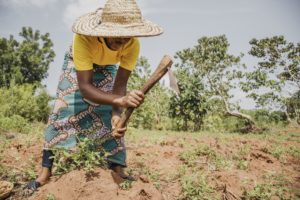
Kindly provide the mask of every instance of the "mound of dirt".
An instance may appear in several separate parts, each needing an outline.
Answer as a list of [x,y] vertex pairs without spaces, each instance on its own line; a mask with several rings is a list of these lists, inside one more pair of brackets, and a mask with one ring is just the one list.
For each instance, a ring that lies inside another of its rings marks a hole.
[[5,181],[0,181],[0,198],[1,200],[6,198],[7,197],[8,197],[11,192],[13,188],[13,184],[9,182]]
[[140,180],[132,182],[131,188],[127,190],[123,190],[119,188],[118,181],[114,173],[108,170],[100,169],[96,169],[92,175],[87,175],[85,171],[81,170],[76,170],[64,175],[59,178],[54,178],[48,183],[40,188],[33,196],[28,199],[33,200],[43,200],[50,196],[54,196],[56,200],[89,200],[102,199],[125,200],[146,200],[150,199],[155,200],[163,199],[161,193],[150,183],[144,182]]

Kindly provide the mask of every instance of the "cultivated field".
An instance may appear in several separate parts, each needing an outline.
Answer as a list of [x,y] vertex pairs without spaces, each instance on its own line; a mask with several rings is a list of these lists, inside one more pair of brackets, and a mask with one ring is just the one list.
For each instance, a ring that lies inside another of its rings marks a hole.
[[38,125],[34,133],[22,134],[1,131],[0,136],[0,174],[1,180],[5,180],[14,184],[14,188],[11,194],[7,199],[25,199],[70,200],[78,199],[82,200],[101,199],[192,199],[300,199],[300,130],[295,128],[275,129],[258,135],[250,134],[211,132],[200,132],[196,133],[163,131],[152,131],[133,129],[129,129],[126,136],[128,153],[128,166],[127,171],[139,180],[132,182],[122,182],[108,169],[95,168],[92,172],[87,173],[83,170],[73,170],[61,176],[54,176],[48,184],[42,187],[33,195],[29,197],[22,191],[22,187],[28,180],[33,179],[40,169],[43,125]]

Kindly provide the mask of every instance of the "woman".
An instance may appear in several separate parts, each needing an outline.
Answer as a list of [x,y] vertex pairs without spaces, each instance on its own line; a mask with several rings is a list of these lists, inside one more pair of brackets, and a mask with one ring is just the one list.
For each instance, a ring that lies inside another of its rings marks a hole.
[[[120,119],[122,108],[131,107],[138,107],[143,102],[144,94],[140,91],[131,91],[126,96],[126,85],[131,72],[134,68],[139,54],[139,41],[137,37],[160,35],[163,31],[159,26],[149,21],[143,19],[139,8],[134,0],[108,0],[103,9],[99,9],[95,12],[84,15],[77,19],[72,28],[74,33],[73,43],[70,50],[66,55],[58,88],[53,110],[49,117],[48,125],[45,131],[45,141],[43,151],[42,171],[37,179],[26,184],[27,189],[35,190],[46,183],[51,175],[51,170],[53,163],[53,153],[50,149],[57,148],[71,149],[76,146],[78,137],[87,137],[93,140],[111,154],[107,159],[112,169],[123,178],[128,179],[131,178],[124,173],[123,169],[126,165],[126,154],[123,137],[127,128],[118,129],[113,137],[111,137],[111,131]],[[119,68],[115,67],[119,62]]]

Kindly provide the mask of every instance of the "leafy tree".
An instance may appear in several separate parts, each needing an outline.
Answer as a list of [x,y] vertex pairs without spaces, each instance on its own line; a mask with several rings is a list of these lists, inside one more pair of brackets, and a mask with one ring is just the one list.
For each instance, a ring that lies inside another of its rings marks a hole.
[[[282,36],[273,36],[275,37],[260,39],[261,40],[253,39],[250,41],[251,47],[249,54],[257,58],[258,62],[253,71],[247,73],[247,82],[243,84],[243,90],[247,92],[257,103],[258,107],[279,110],[281,110],[286,113],[286,118],[290,121],[290,115],[299,115],[299,109],[288,109],[289,98],[292,97],[295,92],[300,90],[300,43],[296,44],[289,42]],[[298,114],[289,113],[287,112],[297,112]]]
[[[250,116],[240,112],[239,110],[239,106],[229,102],[232,97],[230,93],[231,90],[238,87],[238,82],[243,78],[243,74],[240,68],[245,66],[240,64],[240,59],[242,55],[236,56],[229,54],[228,51],[229,44],[225,35],[213,37],[203,37],[198,40],[198,44],[192,48],[185,49],[176,53],[176,58],[178,58],[180,62],[178,67],[189,72],[190,76],[198,77],[199,81],[202,83],[205,93],[209,99],[220,99],[222,102],[222,107],[221,109],[225,116],[231,116],[236,117],[245,121],[247,131],[255,129],[255,123]],[[195,93],[198,91],[190,91]]]
[[0,86],[10,86],[12,82],[17,84],[28,83],[39,83],[48,76],[47,72],[49,65],[53,60],[55,56],[55,54],[52,48],[53,44],[49,37],[49,33],[42,34],[38,31],[33,31],[31,27],[23,27],[21,32],[19,34],[23,40],[19,42],[11,35],[8,39],[4,38],[0,38]]
[[207,100],[204,94],[204,87],[197,75],[191,73],[186,69],[178,69],[176,75],[179,81],[178,80],[178,85],[180,93],[178,94],[173,94],[170,101],[170,116],[176,120],[177,129],[188,130],[189,126],[188,127],[188,122],[193,122],[193,131],[199,131],[203,123],[203,118],[207,112]]
[[[130,121],[131,125],[137,128],[138,127],[150,129],[154,128],[158,129],[162,129],[165,125],[167,120],[168,112],[168,106],[169,98],[167,90],[159,84],[156,84],[149,92],[146,97],[144,102],[139,108],[135,110]],[[149,78],[151,76],[151,72],[150,65],[145,57],[140,57],[137,63],[136,68],[132,73],[129,80],[128,85],[128,90],[137,89],[141,89],[144,84]]]
[[298,124],[300,124],[300,90],[298,91],[297,92],[293,94],[293,96],[287,99],[287,112],[290,113],[290,114],[292,118],[296,118]]
[[9,39],[4,38],[0,38],[0,86],[9,86],[11,81],[13,80],[16,82],[22,82],[22,75],[20,69],[20,64],[17,52],[19,50],[17,50],[19,43],[12,37],[14,36],[10,36]]

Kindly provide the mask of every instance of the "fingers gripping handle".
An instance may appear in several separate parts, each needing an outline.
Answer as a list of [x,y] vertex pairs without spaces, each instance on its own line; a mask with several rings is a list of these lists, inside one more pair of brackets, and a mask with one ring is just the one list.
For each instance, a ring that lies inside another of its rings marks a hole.
[[[170,67],[172,66],[173,62],[170,56],[166,55],[165,55],[160,62],[157,68],[153,74],[152,74],[148,80],[144,85],[141,90],[144,94],[148,93],[149,90],[165,75]],[[134,108],[127,108],[125,112],[122,116],[115,129],[114,130],[125,127],[130,117],[134,110]],[[114,132],[112,135],[114,136]]]

